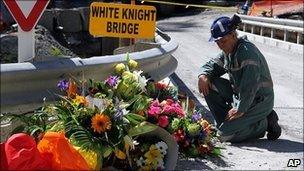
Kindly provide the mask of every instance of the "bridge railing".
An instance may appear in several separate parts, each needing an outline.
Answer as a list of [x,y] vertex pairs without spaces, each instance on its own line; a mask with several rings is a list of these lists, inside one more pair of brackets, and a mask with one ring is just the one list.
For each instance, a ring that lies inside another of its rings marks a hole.
[[258,17],[243,15],[238,15],[240,16],[242,20],[242,24],[239,30],[242,31],[251,33],[266,37],[282,40],[284,41],[303,45],[303,32],[304,34],[303,25],[303,21],[299,20],[281,19],[276,18]]

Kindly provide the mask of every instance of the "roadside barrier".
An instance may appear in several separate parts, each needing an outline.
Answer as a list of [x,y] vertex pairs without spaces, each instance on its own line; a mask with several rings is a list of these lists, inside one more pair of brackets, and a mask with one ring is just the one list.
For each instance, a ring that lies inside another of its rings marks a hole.
[[[89,78],[97,80],[105,79],[112,70],[115,65],[121,62],[124,62],[126,58],[126,54],[117,54],[119,55],[96,56],[84,59],[78,58],[58,58],[54,60],[35,62],[1,64],[1,113],[23,113],[34,110],[39,107],[45,102],[46,103],[51,102],[59,98],[53,94],[60,93],[56,86],[58,81],[62,79],[67,79],[72,76],[77,79],[81,80],[85,78]],[[172,55],[179,45],[167,35],[159,30],[157,29],[155,39],[154,48],[138,52],[134,52],[129,54],[132,59],[138,61],[139,69],[147,72],[155,81],[160,80],[172,74],[175,70],[177,66],[177,60]]]
[[262,17],[258,17],[243,15],[238,15],[241,17],[243,25],[238,29],[241,31],[259,35],[261,36],[268,37],[285,41],[285,42],[289,42],[303,45],[303,32],[304,34],[303,25],[303,21],[297,20],[284,19],[272,18]]

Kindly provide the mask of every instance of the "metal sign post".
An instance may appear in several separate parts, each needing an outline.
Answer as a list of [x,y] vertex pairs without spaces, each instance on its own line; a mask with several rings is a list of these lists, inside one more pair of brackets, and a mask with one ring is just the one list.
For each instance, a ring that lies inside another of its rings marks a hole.
[[49,0],[33,0],[29,1],[11,0],[4,0],[4,3],[7,7],[13,17],[18,24],[18,63],[31,61],[35,56],[35,46],[34,29],[33,29],[36,25],[42,14],[49,2]]
[[19,25],[18,28],[18,63],[24,62],[28,62],[32,60],[35,56],[35,39],[34,30],[32,30],[28,32],[23,31],[20,27]]

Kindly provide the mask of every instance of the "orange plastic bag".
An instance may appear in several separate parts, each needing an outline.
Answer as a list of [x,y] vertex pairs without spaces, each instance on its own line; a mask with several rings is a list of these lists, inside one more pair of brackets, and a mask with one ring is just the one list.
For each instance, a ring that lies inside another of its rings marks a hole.
[[46,132],[42,139],[39,143],[37,147],[41,154],[51,154],[52,156],[52,170],[89,170],[89,166],[88,165],[81,155],[77,152],[69,142],[65,136],[64,133],[50,132]]

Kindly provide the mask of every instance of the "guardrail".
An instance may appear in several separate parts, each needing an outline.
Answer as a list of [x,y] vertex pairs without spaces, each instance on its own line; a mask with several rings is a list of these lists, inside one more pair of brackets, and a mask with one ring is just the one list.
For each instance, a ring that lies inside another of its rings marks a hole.
[[[49,61],[20,63],[1,64],[1,113],[23,113],[34,110],[42,105],[44,97],[48,103],[57,99],[57,97],[53,94],[60,93],[56,87],[57,82],[61,79],[68,78],[72,76],[80,80],[84,78],[89,78],[97,80],[101,80],[106,78],[108,74],[112,72],[114,67],[117,63],[124,62],[126,58],[126,54],[118,54],[120,55],[97,56],[85,59],[77,58],[63,58]],[[178,44],[167,35],[158,30],[155,39],[157,47],[151,49],[138,52],[130,53],[130,57],[138,61],[139,65],[139,69],[143,70],[149,74],[154,80],[160,80],[172,74],[175,70],[177,66],[177,61],[171,54],[177,49]]]
[[238,29],[245,32],[249,32],[253,34],[256,34],[267,37],[267,36],[271,38],[282,39],[283,41],[296,43],[299,44],[303,44],[303,32],[304,34],[303,25],[303,21],[298,20],[282,19],[273,18],[259,17],[250,16],[242,15],[238,15],[241,17],[243,25]]

